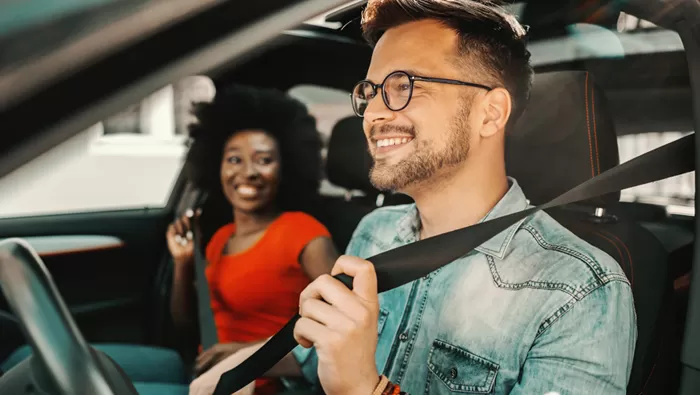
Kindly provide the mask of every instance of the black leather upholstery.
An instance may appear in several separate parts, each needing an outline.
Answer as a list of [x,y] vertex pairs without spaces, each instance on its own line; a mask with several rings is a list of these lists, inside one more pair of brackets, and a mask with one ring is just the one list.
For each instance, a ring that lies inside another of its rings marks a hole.
[[[556,72],[537,75],[527,110],[506,140],[506,162],[508,174],[515,177],[533,204],[544,203],[573,187],[619,164],[617,137],[604,94],[597,86],[591,74],[578,72]],[[652,385],[666,381],[659,369],[654,369],[661,355],[662,340],[667,328],[668,316],[664,314],[670,299],[671,285],[668,274],[668,253],[658,239],[646,229],[635,222],[606,212],[598,216],[592,215],[586,207],[611,208],[619,201],[619,192],[573,206],[547,211],[559,222],[579,237],[613,257],[621,266],[631,283],[637,315],[638,339],[627,394],[651,393]]]
[[328,180],[334,184],[350,190],[360,190],[369,195],[378,195],[379,191],[374,188],[370,182],[368,177],[372,164],[372,159],[369,153],[367,143],[362,126],[362,118],[352,116],[340,120],[333,128],[329,143],[327,156],[326,169]]
[[[352,200],[367,208],[381,206],[411,203],[412,201],[408,196],[396,193],[383,193],[372,186],[369,180],[369,175],[372,165],[372,161],[362,127],[362,118],[352,116],[340,120],[333,129],[329,143],[326,166],[326,171],[329,182],[349,190],[360,190],[366,195],[362,197],[353,197]],[[376,198],[381,194],[380,200]],[[377,204],[378,200],[382,204]]]
[[[609,168],[619,163],[619,154],[612,116],[609,112],[604,94],[595,84],[591,75],[585,71],[536,74],[528,105],[525,112],[506,139],[506,157],[507,173],[515,178],[533,204],[544,203]],[[619,201],[619,193],[603,196],[589,203],[597,207]]]

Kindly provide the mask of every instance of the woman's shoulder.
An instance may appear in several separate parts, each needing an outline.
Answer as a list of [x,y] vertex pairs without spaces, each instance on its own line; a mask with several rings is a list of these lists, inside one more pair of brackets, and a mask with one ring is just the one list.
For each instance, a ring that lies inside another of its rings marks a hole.
[[285,245],[284,251],[290,258],[286,261],[295,263],[294,267],[298,267],[300,255],[311,242],[317,239],[324,238],[332,239],[328,229],[322,223],[312,216],[303,212],[285,212],[278,220],[278,224],[274,235],[270,240],[279,240],[278,245]]
[[319,237],[320,236],[330,236],[329,232],[323,224],[314,217],[304,212],[292,211],[286,212],[278,219],[278,229],[285,231],[289,236],[289,234],[304,238],[311,236]]
[[221,238],[228,239],[232,233],[233,233],[235,228],[235,224],[233,223],[229,223],[227,224],[222,226],[216,231],[212,237],[210,242],[213,242],[214,240],[221,239]]
[[322,227],[325,229],[324,225],[314,217],[306,213],[298,211],[290,211],[284,213],[280,218],[280,222],[298,227],[299,226],[309,226]]

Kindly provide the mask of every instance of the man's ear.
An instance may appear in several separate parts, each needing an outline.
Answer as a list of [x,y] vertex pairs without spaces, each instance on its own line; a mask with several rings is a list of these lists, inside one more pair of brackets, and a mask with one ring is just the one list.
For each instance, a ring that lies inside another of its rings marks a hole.
[[486,94],[482,102],[485,113],[481,130],[481,137],[488,138],[504,130],[512,110],[511,97],[508,91],[504,88],[495,88]]

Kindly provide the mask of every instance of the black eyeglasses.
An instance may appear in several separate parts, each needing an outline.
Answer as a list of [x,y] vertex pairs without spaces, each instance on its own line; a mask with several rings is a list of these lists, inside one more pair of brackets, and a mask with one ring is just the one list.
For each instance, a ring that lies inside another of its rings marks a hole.
[[475,87],[485,89],[489,91],[493,88],[479,84],[449,79],[425,77],[412,75],[404,71],[395,71],[386,76],[382,84],[375,84],[367,80],[362,80],[356,84],[351,94],[351,99],[354,112],[357,116],[362,117],[371,99],[375,97],[379,88],[382,88],[382,98],[387,108],[393,111],[400,111],[407,107],[412,97],[413,90],[415,81],[421,81]]

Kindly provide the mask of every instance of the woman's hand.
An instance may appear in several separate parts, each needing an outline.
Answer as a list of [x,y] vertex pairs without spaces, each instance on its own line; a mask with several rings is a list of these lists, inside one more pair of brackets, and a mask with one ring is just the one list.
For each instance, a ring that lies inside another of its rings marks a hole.
[[[224,373],[237,366],[248,358],[264,344],[264,341],[252,344],[244,345],[236,352],[228,356],[205,373],[198,377],[190,384],[189,395],[212,395],[221,377]],[[254,381],[234,394],[236,395],[253,395],[255,387]]]
[[221,361],[237,352],[239,350],[250,345],[243,343],[219,343],[201,353],[197,358],[195,362],[195,368],[194,368],[196,376],[199,376],[206,372]]
[[175,265],[180,265],[189,264],[193,262],[194,245],[193,240],[192,224],[191,223],[194,213],[191,209],[188,209],[185,214],[170,225],[166,233],[167,245]]

